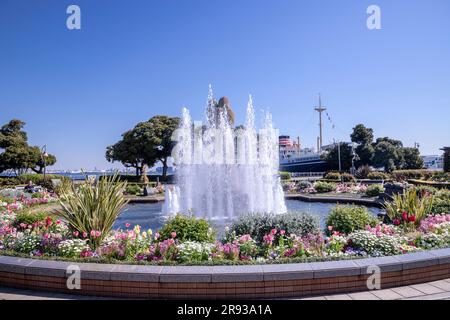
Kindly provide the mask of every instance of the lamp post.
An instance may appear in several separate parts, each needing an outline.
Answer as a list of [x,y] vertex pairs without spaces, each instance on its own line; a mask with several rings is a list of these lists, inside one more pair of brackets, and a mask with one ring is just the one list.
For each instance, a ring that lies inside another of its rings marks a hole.
[[46,159],[48,156],[48,154],[46,150],[46,145],[44,145],[41,149],[41,159],[44,166],[44,182],[46,179]]
[[339,140],[338,139],[337,143],[335,139],[332,140],[334,140],[334,144],[337,144],[338,154],[338,168],[340,173],[342,170],[341,159],[341,155],[340,144],[341,144]]

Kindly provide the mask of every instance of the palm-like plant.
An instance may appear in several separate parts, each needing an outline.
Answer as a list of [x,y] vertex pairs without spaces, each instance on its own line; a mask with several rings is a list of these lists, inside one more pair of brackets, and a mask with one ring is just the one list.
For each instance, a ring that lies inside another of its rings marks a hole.
[[89,240],[92,247],[97,248],[100,243],[110,232],[117,218],[120,214],[128,201],[124,198],[123,193],[126,187],[126,182],[122,182],[118,181],[117,174],[113,176],[107,176],[103,177],[97,181],[93,181],[86,179],[84,183],[77,188],[73,185],[61,191],[60,198],[60,202],[62,209],[58,214],[66,221],[73,230],[85,235]]
[[392,202],[386,202],[384,206],[386,213],[392,222],[397,225],[401,224],[404,226],[418,226],[421,220],[431,213],[434,199],[434,195],[419,196],[415,188],[412,188],[405,191],[402,195],[398,194],[394,195]]

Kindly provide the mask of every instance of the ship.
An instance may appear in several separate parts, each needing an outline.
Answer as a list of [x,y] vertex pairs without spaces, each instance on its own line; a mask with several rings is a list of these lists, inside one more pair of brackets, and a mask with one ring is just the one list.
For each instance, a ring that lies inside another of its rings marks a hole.
[[319,113],[319,126],[320,130],[319,135],[317,138],[317,148],[301,148],[300,140],[299,136],[295,141],[289,135],[279,135],[279,167],[280,171],[304,173],[308,172],[311,173],[322,173],[330,169],[328,163],[322,159],[322,154],[334,146],[334,145],[322,146],[323,138],[323,132],[322,113],[327,109],[322,104],[321,98],[319,94],[319,105],[313,109]]

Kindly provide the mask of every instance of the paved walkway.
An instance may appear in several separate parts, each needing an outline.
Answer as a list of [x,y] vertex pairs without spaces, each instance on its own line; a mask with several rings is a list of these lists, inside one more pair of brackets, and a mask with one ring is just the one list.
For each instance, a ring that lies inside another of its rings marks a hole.
[[300,300],[450,300],[450,277],[449,279],[436,281],[427,283],[407,286],[388,289],[376,290],[362,292],[324,296],[305,298]]
[[[450,277],[449,279],[436,281],[427,283],[387,289],[353,293],[314,297],[299,299],[302,300],[450,300]],[[0,300],[107,300],[112,298],[75,295],[37,291],[0,287]]]

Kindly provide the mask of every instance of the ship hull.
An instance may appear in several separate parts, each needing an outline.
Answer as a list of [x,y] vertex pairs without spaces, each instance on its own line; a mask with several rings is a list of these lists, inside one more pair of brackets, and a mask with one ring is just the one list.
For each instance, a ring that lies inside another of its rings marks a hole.
[[316,160],[314,161],[302,161],[286,163],[280,163],[280,171],[293,172],[324,172],[329,170],[329,166],[326,161],[320,160]]

